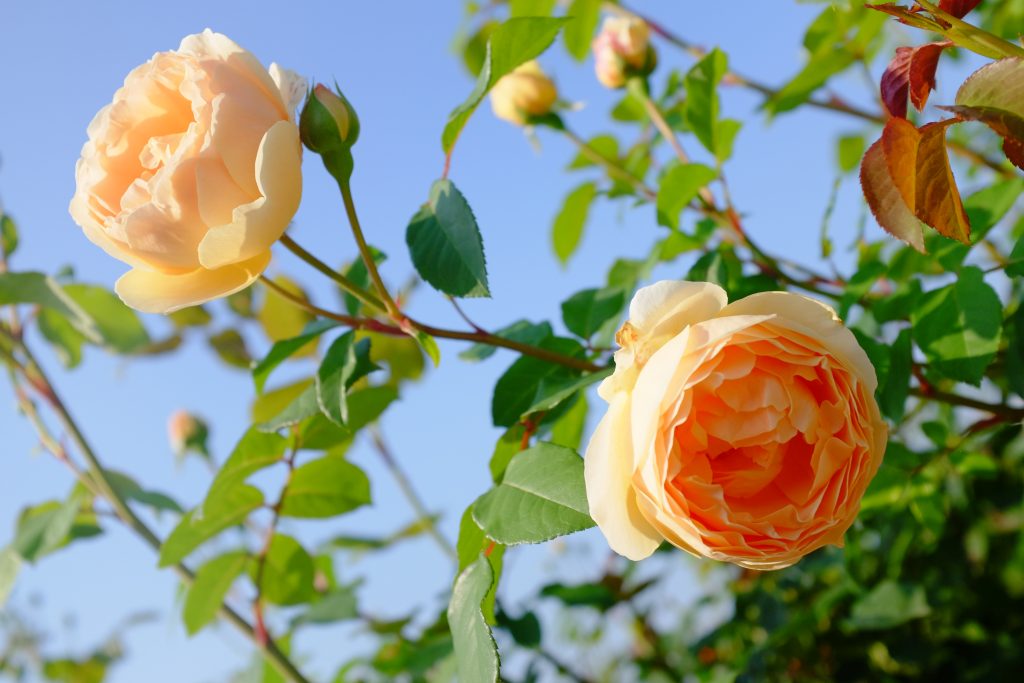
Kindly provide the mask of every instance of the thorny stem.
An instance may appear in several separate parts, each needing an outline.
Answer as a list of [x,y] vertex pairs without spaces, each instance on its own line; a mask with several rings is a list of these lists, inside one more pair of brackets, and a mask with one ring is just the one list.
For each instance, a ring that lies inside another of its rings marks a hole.
[[[406,323],[415,329],[435,337],[460,340],[510,349],[548,362],[586,372],[595,372],[601,370],[602,366],[583,359],[561,354],[542,348],[504,338],[485,331],[466,332],[435,327],[422,323],[410,318],[406,318]],[[364,318],[337,313],[315,306],[301,297],[289,292],[265,276],[261,276],[260,280],[268,287],[295,305],[302,308],[315,315],[340,322],[355,329],[361,329],[396,336],[407,336],[407,332],[400,327],[369,318]]]
[[403,315],[388,291],[381,277],[374,259],[363,233],[357,214],[349,183],[345,182],[339,184],[345,208],[354,237],[370,278],[390,317],[397,322],[403,321]]
[[456,549],[446,537],[441,533],[419,494],[384,440],[383,436],[378,428],[371,426],[371,436],[374,447],[380,457],[397,483],[403,495],[413,509],[418,521],[434,540],[445,555],[449,557],[453,562],[458,562],[458,555]]
[[[29,348],[22,340],[13,338],[9,330],[0,326],[0,337],[4,337],[26,359],[23,364],[14,359],[13,366],[53,410],[63,428],[87,463],[87,471],[75,470],[80,482],[107,500],[118,519],[145,541],[152,549],[159,552],[163,542],[134,512],[112,484],[96,453]],[[222,603],[218,610],[219,615],[231,623],[256,645],[266,660],[290,683],[309,683],[307,679],[273,642],[260,642],[255,630],[246,620],[227,604]],[[177,563],[174,568],[180,579],[187,584],[191,584],[196,576],[184,563]]]

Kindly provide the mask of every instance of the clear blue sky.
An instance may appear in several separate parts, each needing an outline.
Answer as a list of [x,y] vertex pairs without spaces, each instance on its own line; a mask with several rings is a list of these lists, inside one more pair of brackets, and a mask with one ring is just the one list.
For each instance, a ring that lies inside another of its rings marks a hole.
[[[390,255],[384,275],[396,284],[413,272],[404,243],[404,227],[441,170],[439,134],[447,114],[472,86],[450,46],[462,16],[461,1],[392,3],[216,3],[184,0],[171,5],[121,1],[98,3],[5,2],[0,6],[2,86],[0,113],[0,197],[22,227],[23,245],[14,266],[52,272],[70,263],[81,280],[110,286],[126,268],[89,244],[67,214],[75,165],[88,123],[133,67],[206,26],[227,34],[267,64],[273,60],[312,78],[338,82],[359,111],[363,129],[356,151],[355,194],[370,240]],[[474,208],[483,231],[494,299],[467,302],[469,314],[488,327],[525,317],[560,320],[558,302],[578,289],[599,284],[614,257],[644,255],[657,235],[653,208],[630,210],[606,204],[593,213],[582,249],[567,270],[559,267],[549,249],[549,226],[566,191],[580,181],[562,171],[572,153],[566,142],[541,131],[542,152],[535,152],[517,129],[493,118],[486,106],[471,121],[458,146],[451,174]],[[226,626],[187,639],[177,613],[175,578],[156,569],[153,553],[128,533],[114,526],[107,535],[46,559],[20,576],[12,603],[25,609],[34,595],[44,598],[31,617],[56,633],[54,651],[90,647],[126,614],[139,609],[158,609],[160,620],[131,632],[128,659],[110,679],[120,683],[221,681],[249,657],[250,646]],[[42,355],[105,462],[192,504],[202,496],[209,475],[196,462],[176,470],[165,439],[166,416],[180,406],[205,415],[213,424],[213,450],[222,459],[243,430],[253,386],[245,373],[223,369],[196,338],[180,353],[162,359],[126,362],[89,348],[84,366],[68,375],[46,351]],[[767,124],[749,93],[730,92],[724,101],[726,115],[747,121],[728,172],[733,193],[752,233],[771,251],[812,263],[817,257],[817,234],[834,176],[835,133],[859,130],[856,122],[826,113],[802,112]],[[443,367],[409,390],[383,421],[384,432],[431,507],[444,512],[443,528],[453,538],[461,510],[489,484],[486,463],[498,432],[489,425],[490,392],[497,376],[513,358],[506,352],[479,366],[460,362],[456,343],[445,343]],[[737,69],[770,83],[781,83],[802,65],[799,37],[821,5],[777,2],[715,3],[644,2],[637,6],[701,45],[722,45]],[[451,579],[450,567],[428,540],[418,540],[338,569],[343,579],[366,577],[365,611],[393,617],[410,604],[435,605]],[[51,457],[38,452],[32,430],[14,411],[11,391],[0,382],[0,545],[9,541],[17,512],[24,506],[66,494],[72,479]],[[352,259],[354,252],[334,189],[316,158],[306,155],[304,200],[291,234],[330,262]],[[360,443],[352,457],[370,473],[376,505],[338,521],[287,526],[311,541],[337,532],[388,532],[411,518],[407,506],[369,449]],[[570,540],[570,554],[555,564],[551,547],[515,551],[513,574],[501,588],[512,600],[557,571],[577,578],[598,573],[608,551],[595,531]],[[590,60],[578,66],[558,46],[541,60],[569,98],[587,105],[570,116],[571,125],[586,136],[606,130],[612,95],[595,84]],[[324,678],[343,657],[366,651],[368,642],[343,625],[298,643],[313,675]],[[862,209],[855,183],[846,183],[833,221],[838,245],[848,244]],[[411,304],[418,318],[458,327],[447,302],[424,286]],[[692,63],[677,51],[662,48],[658,75]],[[316,283],[303,265],[282,256],[271,268]],[[679,593],[687,596],[688,563],[680,552],[667,561],[682,568]],[[680,277],[690,265],[685,261],[658,274]],[[78,626],[70,632],[61,627],[63,614],[75,614]],[[855,78],[849,87],[863,98],[864,82]],[[147,321],[155,331],[166,324],[155,317]]]

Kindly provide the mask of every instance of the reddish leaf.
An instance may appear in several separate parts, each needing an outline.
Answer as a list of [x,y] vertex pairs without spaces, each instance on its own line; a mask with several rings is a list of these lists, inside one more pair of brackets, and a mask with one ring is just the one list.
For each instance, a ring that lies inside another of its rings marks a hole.
[[969,244],[970,226],[950,167],[945,145],[945,130],[955,119],[928,124],[919,129],[903,118],[892,118],[887,122],[881,139],[868,150],[861,168],[862,187],[870,208],[881,226],[889,232],[919,250],[923,250],[923,236],[918,221],[924,222],[946,237]]
[[981,0],[940,0],[939,5],[940,9],[960,19],[980,4]]
[[950,165],[945,143],[946,130],[955,119],[927,124],[919,129],[920,139],[918,144],[916,164],[916,216],[945,236],[966,244],[970,244],[970,225]]
[[935,86],[935,74],[939,58],[944,49],[953,45],[952,41],[941,41],[914,47],[901,47],[896,49],[896,54],[883,74],[880,85],[882,99],[890,113],[894,116],[906,118],[908,94],[915,108],[922,110],[926,103],[929,95]]
[[1007,58],[984,66],[971,75],[960,88],[956,97],[956,107],[946,107],[961,119],[981,121],[1005,139],[1003,149],[1010,161],[1019,168],[1024,169],[1024,58]]
[[1024,150],[1024,120],[1015,113],[993,107],[979,106],[950,106],[941,108],[955,114],[962,120],[969,120],[982,122],[1003,138],[1003,150],[1009,160],[1016,166],[1024,171],[1024,158],[1022,154]]
[[868,149],[862,161],[860,177],[863,191],[869,207],[881,227],[894,236],[907,243],[915,249],[924,253],[923,231],[920,223],[904,201],[890,174],[881,138]]

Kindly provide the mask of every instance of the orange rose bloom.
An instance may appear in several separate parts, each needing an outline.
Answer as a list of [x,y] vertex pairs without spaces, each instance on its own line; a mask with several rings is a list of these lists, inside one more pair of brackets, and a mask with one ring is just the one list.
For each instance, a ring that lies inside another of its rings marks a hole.
[[601,385],[599,394],[611,405],[588,445],[585,461],[586,484],[591,514],[615,551],[636,561],[650,555],[664,539],[693,554],[758,569],[777,569],[789,566],[813,550],[829,544],[839,544],[858,513],[860,499],[881,463],[888,434],[873,395],[878,380],[866,355],[830,307],[807,297],[781,292],[755,294],[728,305],[725,291],[710,283],[664,281],[638,291],[631,304],[629,319],[617,334],[616,372]]

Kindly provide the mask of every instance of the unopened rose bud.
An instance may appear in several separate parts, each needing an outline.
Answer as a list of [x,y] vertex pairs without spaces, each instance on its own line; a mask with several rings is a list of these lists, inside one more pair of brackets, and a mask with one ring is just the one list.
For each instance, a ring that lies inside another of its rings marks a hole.
[[203,420],[184,410],[177,410],[169,417],[167,426],[169,443],[174,454],[179,458],[183,456],[189,451],[195,451],[203,455],[207,455],[206,441],[208,434],[208,428]]
[[609,88],[623,88],[630,77],[644,77],[652,72],[657,62],[657,55],[649,41],[649,28],[646,22],[632,17],[610,17],[604,20],[601,31],[592,44],[595,60],[596,75],[601,84]]
[[531,118],[543,116],[551,112],[558,96],[555,84],[541,69],[535,60],[523,64],[510,73],[501,78],[491,89],[490,97],[494,114],[499,118],[520,126],[528,124]]
[[322,156],[326,168],[340,181],[347,182],[352,170],[351,148],[357,140],[360,129],[359,120],[354,109],[347,99],[338,91],[334,91],[319,83],[310,94],[300,115],[300,132],[302,141],[308,149]]

